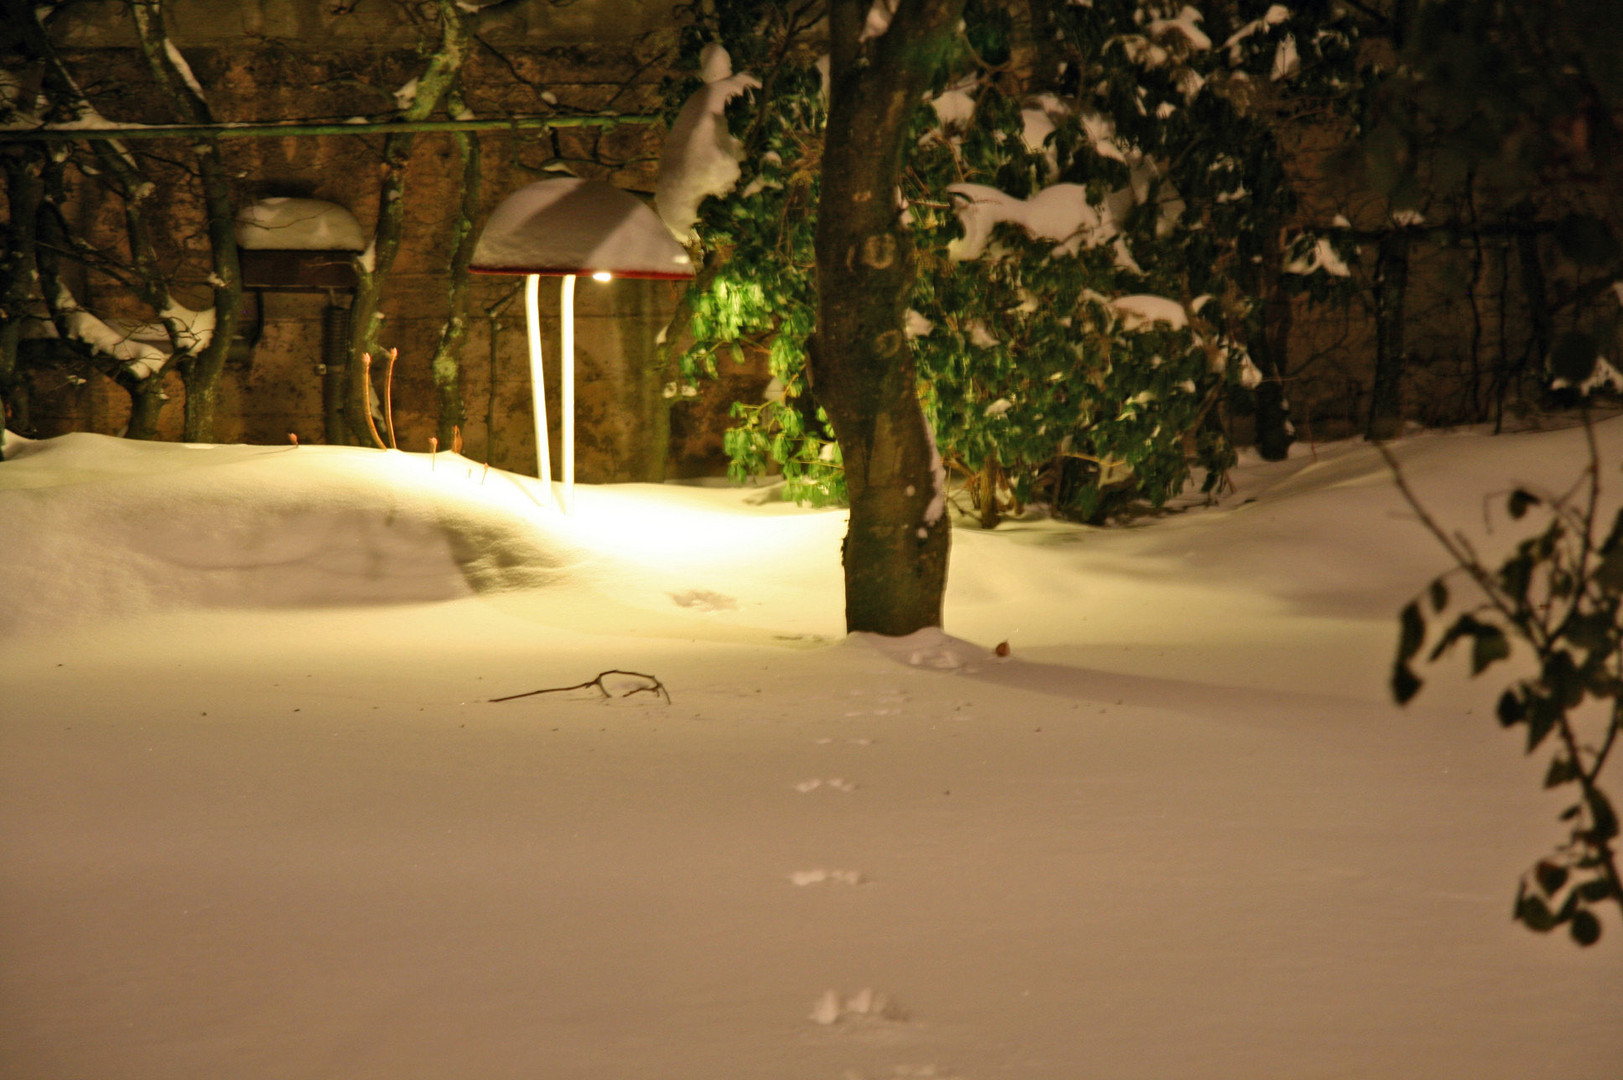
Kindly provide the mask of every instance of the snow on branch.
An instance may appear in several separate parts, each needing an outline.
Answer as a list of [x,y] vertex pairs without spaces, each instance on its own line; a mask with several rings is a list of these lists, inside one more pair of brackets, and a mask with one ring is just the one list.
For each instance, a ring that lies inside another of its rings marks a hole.
[[59,283],[54,308],[66,337],[87,345],[96,352],[125,363],[129,371],[139,379],[145,379],[162,370],[170,358],[169,354],[137,336],[132,330],[120,331],[80,306],[76,298],[66,286]]
[[979,258],[986,250],[994,226],[1001,223],[1017,224],[1035,239],[1058,241],[1057,254],[1073,254],[1083,247],[1093,247],[1111,240],[1120,232],[1116,214],[1109,201],[1096,205],[1089,201],[1086,186],[1065,182],[1042,189],[1029,199],[1021,199],[986,185],[962,183],[949,185],[965,235],[949,244],[948,256],[959,262]]
[[724,196],[733,190],[741,174],[742,146],[727,128],[725,110],[731,99],[761,86],[760,81],[749,73],[732,74],[730,54],[718,43],[712,42],[700,53],[704,84],[682,107],[664,143],[655,191],[655,207],[671,233],[684,243],[692,243],[700,206],[706,198]]
[[196,97],[200,100],[204,99],[206,95],[199,81],[173,41],[167,35],[161,40],[167,57],[177,74]]

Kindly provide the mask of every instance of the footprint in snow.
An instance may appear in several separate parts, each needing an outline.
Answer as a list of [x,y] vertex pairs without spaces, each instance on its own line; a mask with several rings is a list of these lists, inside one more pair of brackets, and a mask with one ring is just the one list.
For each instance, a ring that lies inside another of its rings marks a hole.
[[810,793],[824,787],[833,790],[847,793],[856,790],[857,786],[854,782],[848,781],[842,778],[832,778],[826,779],[814,778],[795,783],[795,789],[801,793]]
[[848,997],[843,997],[837,990],[829,989],[816,1001],[808,1018],[815,1023],[825,1026],[854,1021],[902,1023],[908,1019],[908,1014],[899,1004],[887,995],[867,987]]
[[827,883],[858,885],[865,883],[866,879],[859,870],[819,869],[796,871],[787,876],[789,881],[798,887]]
[[713,612],[736,609],[739,605],[735,598],[712,591],[695,589],[677,593],[668,594],[677,605],[689,609],[706,612]]

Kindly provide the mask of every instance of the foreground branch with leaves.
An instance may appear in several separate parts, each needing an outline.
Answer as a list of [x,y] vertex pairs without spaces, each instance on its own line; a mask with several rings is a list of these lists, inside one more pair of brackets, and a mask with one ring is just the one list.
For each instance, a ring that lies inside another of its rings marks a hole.
[[1600,457],[1592,427],[1588,429],[1589,464],[1580,483],[1564,495],[1550,496],[1518,487],[1506,498],[1507,513],[1518,522],[1536,510],[1548,516],[1543,530],[1521,541],[1497,569],[1486,564],[1463,534],[1446,530],[1425,510],[1387,447],[1380,447],[1405,499],[1457,565],[1402,610],[1399,647],[1391,679],[1397,702],[1408,703],[1423,685],[1412,667],[1428,638],[1428,618],[1441,619],[1452,603],[1446,579],[1462,574],[1472,581],[1483,600],[1447,621],[1426,659],[1433,663],[1459,643],[1470,640],[1472,676],[1509,657],[1515,642],[1533,650],[1538,674],[1516,680],[1501,694],[1496,713],[1504,728],[1525,727],[1529,755],[1544,748],[1549,755],[1545,788],[1576,787],[1575,801],[1560,814],[1571,830],[1567,838],[1522,876],[1512,916],[1539,933],[1565,925],[1578,945],[1594,945],[1602,931],[1593,906],[1612,902],[1623,912],[1623,890],[1615,847],[1620,827],[1614,805],[1601,786],[1602,774],[1623,727],[1623,512],[1619,511],[1604,539],[1597,541],[1600,495]]

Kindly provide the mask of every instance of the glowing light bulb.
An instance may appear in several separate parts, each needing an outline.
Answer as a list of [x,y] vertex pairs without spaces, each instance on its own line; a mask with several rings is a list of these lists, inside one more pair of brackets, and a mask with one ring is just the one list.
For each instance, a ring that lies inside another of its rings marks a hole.
[[595,272],[591,275],[592,279],[599,282],[609,282],[612,278],[612,273],[605,271]]

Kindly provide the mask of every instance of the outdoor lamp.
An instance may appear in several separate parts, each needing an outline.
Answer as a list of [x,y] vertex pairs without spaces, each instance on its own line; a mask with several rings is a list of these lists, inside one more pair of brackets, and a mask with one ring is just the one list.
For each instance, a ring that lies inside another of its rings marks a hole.
[[561,377],[563,508],[567,513],[573,503],[575,422],[574,292],[577,275],[588,274],[600,282],[613,278],[692,279],[694,273],[689,256],[647,204],[606,182],[567,177],[537,181],[509,195],[495,208],[480,235],[469,268],[475,273],[525,275],[527,328],[539,475],[544,485],[551,485],[550,451],[543,381],[539,310],[539,278],[544,275],[561,277],[560,316],[562,334]]

